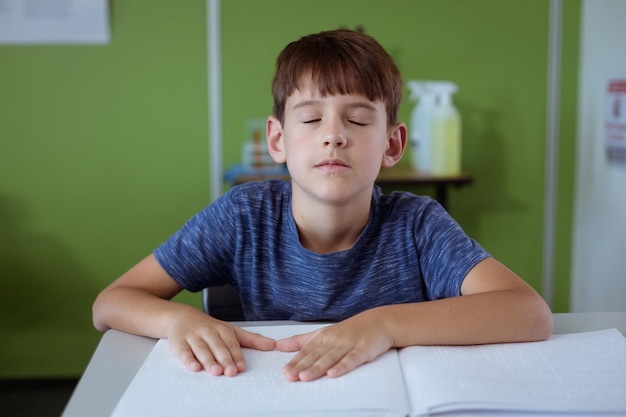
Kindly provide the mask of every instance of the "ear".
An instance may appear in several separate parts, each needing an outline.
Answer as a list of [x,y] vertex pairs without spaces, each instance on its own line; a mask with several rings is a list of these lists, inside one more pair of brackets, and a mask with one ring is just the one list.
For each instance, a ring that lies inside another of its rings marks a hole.
[[394,166],[401,159],[407,144],[407,126],[403,123],[398,123],[391,127],[388,133],[387,144],[387,148],[383,156],[381,166],[384,168],[388,168]]
[[280,164],[286,162],[286,157],[284,147],[282,126],[279,120],[273,116],[269,116],[266,123],[266,139],[268,151],[270,155],[275,162]]

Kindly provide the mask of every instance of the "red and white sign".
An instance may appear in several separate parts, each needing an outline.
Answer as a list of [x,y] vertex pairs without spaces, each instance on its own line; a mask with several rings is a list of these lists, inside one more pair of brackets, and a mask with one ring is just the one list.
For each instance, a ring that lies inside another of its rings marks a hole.
[[607,159],[611,162],[615,162],[621,164],[626,164],[626,77],[622,78],[609,79],[607,83],[606,97],[605,122]]

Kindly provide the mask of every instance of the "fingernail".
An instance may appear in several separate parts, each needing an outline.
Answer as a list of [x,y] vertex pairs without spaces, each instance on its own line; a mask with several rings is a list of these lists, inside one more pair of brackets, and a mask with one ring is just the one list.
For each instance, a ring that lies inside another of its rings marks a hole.
[[300,379],[306,379],[304,380],[311,378],[313,375],[313,371],[311,370],[303,370],[305,371],[301,371],[299,374]]
[[224,375],[229,376],[233,376],[237,375],[238,371],[236,367],[232,365],[228,365],[224,370]]
[[214,375],[220,375],[223,373],[223,369],[220,365],[216,364],[212,364],[209,368],[209,372]]
[[193,361],[189,361],[191,362],[187,362],[186,365],[187,369],[193,372],[195,372],[201,369],[200,365],[197,362]]

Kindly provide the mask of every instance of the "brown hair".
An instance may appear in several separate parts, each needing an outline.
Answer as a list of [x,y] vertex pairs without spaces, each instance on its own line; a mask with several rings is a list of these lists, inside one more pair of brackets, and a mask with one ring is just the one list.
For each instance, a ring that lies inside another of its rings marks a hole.
[[385,103],[389,127],[396,122],[398,108],[402,99],[402,81],[400,73],[392,59],[384,49],[374,38],[361,32],[339,29],[306,36],[287,45],[279,55],[276,62],[276,71],[272,85],[272,92],[274,99],[273,115],[283,123],[286,100],[297,89],[302,88],[304,83],[310,79],[318,88],[321,95],[346,94],[360,94],[372,101],[381,100]]

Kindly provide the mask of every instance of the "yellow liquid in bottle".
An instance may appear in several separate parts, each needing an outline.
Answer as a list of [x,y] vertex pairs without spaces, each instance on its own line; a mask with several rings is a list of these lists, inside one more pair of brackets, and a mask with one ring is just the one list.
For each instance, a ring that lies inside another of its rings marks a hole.
[[458,175],[461,171],[461,136],[460,121],[458,115],[452,112],[447,112],[434,118],[432,126],[431,149],[432,173],[436,175]]

